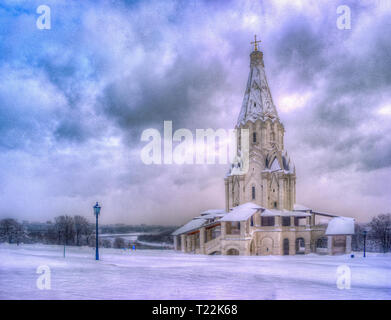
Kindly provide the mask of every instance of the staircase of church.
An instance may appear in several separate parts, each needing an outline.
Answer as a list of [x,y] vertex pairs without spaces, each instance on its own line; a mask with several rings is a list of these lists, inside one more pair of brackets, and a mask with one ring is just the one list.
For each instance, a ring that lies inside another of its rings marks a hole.
[[221,244],[220,239],[221,241],[221,236],[218,237],[209,241],[205,243],[205,253],[207,254],[211,254],[218,251],[221,252]]

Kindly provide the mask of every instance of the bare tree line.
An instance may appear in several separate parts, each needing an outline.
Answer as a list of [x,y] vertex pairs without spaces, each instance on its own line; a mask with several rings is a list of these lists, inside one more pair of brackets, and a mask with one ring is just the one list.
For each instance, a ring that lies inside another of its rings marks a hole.
[[0,220],[0,242],[2,242],[15,243],[19,245],[19,243],[23,241],[26,237],[26,233],[22,225],[19,223],[14,219],[10,218],[8,218]]
[[[75,216],[63,215],[55,218],[53,222],[47,222],[44,230],[34,230],[12,218],[7,218],[0,220],[0,242],[5,242],[18,244],[23,243],[35,243],[35,242],[47,244],[73,245],[78,246],[87,245],[95,248],[95,226],[82,216],[77,215]],[[363,250],[363,231],[367,230],[367,239],[366,246],[368,251],[379,252],[389,252],[391,248],[391,213],[380,214],[372,218],[370,222],[366,224],[356,224],[355,236],[353,236],[352,247],[354,251],[358,251]],[[123,238],[116,238],[113,243],[109,240],[104,238],[99,240],[99,245],[108,248],[113,246],[115,248],[123,248],[129,246]]]
[[[95,225],[89,222],[85,217],[78,215],[75,216],[63,215],[55,218],[53,222],[50,221],[45,224],[45,228],[36,230],[30,226],[33,224],[23,224],[12,218],[8,218],[0,220],[0,242],[14,243],[19,245],[21,243],[34,243],[53,244],[71,246],[82,246],[87,245],[93,247],[96,245],[95,238]],[[113,244],[109,239],[101,238],[99,240],[99,246],[107,248],[125,248],[131,246],[122,238],[118,237],[114,239]]]
[[0,242],[14,243],[18,244],[22,242],[26,243],[41,242],[47,244],[57,244],[74,245],[78,246],[83,245],[95,245],[95,232],[94,225],[89,222],[85,217],[77,215],[75,216],[63,215],[55,218],[53,223],[49,222],[46,224],[47,228],[40,230],[36,230],[29,228],[29,225],[21,224],[17,220],[10,218],[0,220]]
[[380,214],[372,218],[370,222],[366,224],[356,224],[355,235],[353,236],[352,249],[356,251],[363,250],[364,238],[364,231],[368,232],[367,233],[366,242],[366,250],[374,252],[389,252],[391,248],[391,213],[385,214]]

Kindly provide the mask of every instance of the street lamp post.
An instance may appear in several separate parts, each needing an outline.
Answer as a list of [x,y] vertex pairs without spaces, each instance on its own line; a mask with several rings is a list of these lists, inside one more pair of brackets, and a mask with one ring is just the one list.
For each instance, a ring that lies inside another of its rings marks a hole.
[[363,231],[364,241],[363,256],[364,257],[366,257],[366,243],[367,231],[365,230]]
[[93,206],[95,217],[96,215],[96,260],[99,260],[99,247],[98,230],[98,219],[100,212],[101,208],[98,203],[97,201],[94,207]]

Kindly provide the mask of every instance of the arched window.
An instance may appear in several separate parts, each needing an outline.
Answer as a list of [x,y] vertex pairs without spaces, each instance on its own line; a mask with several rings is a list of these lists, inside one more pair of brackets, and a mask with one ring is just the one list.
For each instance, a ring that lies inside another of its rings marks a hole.
[[256,143],[257,139],[257,137],[256,132],[253,132],[253,143]]
[[316,243],[316,247],[319,248],[327,248],[328,246],[328,238],[326,237],[320,237],[322,238],[318,238]]
[[305,252],[305,242],[303,238],[297,238],[296,241],[296,254],[304,254]]
[[250,221],[250,226],[254,226],[254,220],[252,215]]
[[252,186],[252,200],[255,200],[256,196],[255,191],[255,186]]
[[277,208],[277,202],[274,202],[274,208]]

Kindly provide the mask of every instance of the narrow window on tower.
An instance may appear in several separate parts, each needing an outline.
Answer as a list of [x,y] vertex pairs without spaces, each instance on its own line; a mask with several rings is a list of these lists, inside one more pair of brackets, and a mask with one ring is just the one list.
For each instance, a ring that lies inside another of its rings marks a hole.
[[256,143],[257,140],[256,133],[257,132],[253,132],[253,143]]
[[255,200],[255,186],[252,186],[252,200]]

